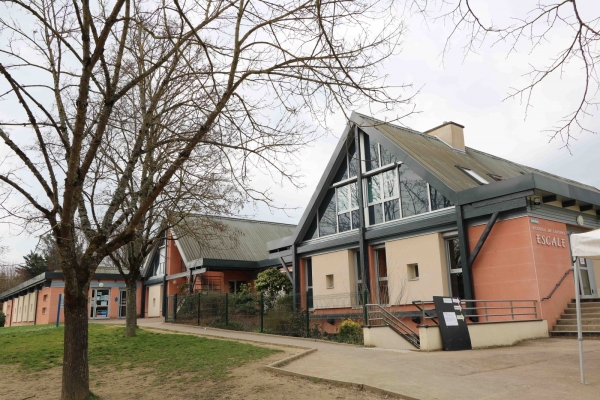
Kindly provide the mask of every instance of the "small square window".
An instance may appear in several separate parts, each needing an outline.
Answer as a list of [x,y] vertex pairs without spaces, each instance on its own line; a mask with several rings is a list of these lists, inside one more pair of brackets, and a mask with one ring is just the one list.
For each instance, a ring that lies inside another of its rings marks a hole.
[[326,287],[327,289],[331,289],[334,288],[334,275],[332,274],[328,275],[326,275]]
[[156,298],[153,298],[153,307],[157,306],[156,305]]
[[48,294],[44,294],[46,295],[43,295],[43,301],[46,302],[48,301]]
[[413,263],[415,264],[408,264],[407,267],[408,279],[411,280],[418,280],[419,278],[419,267],[417,263]]
[[43,307],[45,308],[42,308],[42,314],[45,315],[47,314],[47,308]]

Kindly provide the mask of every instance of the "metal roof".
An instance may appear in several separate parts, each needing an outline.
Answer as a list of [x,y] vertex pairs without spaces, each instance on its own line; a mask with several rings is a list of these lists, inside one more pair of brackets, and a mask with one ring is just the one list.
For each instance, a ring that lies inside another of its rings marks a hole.
[[250,261],[259,261],[268,259],[267,242],[292,235],[296,227],[295,225],[236,218],[192,215],[185,218],[181,225],[174,228],[175,237],[184,258],[189,263],[195,260],[206,259]]
[[524,174],[535,173],[559,180],[569,184],[600,193],[597,188],[526,166],[467,147],[465,152],[453,148],[441,140],[434,136],[374,119],[364,115],[355,113],[362,121],[356,121],[360,126],[364,124],[377,130],[438,178],[450,188],[456,192],[479,186],[479,184],[457,167],[459,165],[471,169],[478,174],[484,177],[491,183],[495,181],[488,174],[500,175],[503,179],[508,179],[518,177]]

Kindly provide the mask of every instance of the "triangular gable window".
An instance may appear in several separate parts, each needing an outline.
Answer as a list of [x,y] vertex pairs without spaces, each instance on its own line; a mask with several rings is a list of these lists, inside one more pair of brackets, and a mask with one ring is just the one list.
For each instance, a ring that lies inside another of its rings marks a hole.
[[396,157],[391,152],[381,145],[373,140],[369,138],[368,134],[364,134],[365,162],[366,171],[370,171],[384,166],[392,164],[397,162]]

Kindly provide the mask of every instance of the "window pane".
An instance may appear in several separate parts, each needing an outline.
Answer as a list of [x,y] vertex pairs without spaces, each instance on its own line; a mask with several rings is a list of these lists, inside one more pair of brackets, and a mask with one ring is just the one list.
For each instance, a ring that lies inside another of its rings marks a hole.
[[384,207],[385,219],[387,221],[395,220],[400,218],[399,201],[396,199],[384,203]]
[[386,254],[385,249],[379,249],[381,250],[376,250],[376,258],[378,270],[378,277],[381,278],[386,278],[387,276],[387,271]]
[[337,217],[336,206],[334,200],[334,196],[335,192],[333,189],[329,189],[319,209],[319,233],[321,237],[333,234],[337,232]]
[[352,224],[352,229],[358,229],[360,226],[360,219],[359,210],[355,210],[351,212]]
[[337,202],[338,212],[342,212],[348,210],[349,206],[348,190],[348,186],[344,186],[342,187],[337,189]]
[[348,178],[348,171],[347,164],[345,156],[344,159],[338,170],[338,171],[334,179],[334,183],[339,182]]
[[381,164],[382,166],[387,165],[393,163],[395,163],[397,160],[395,156],[382,146],[381,147]]
[[304,240],[308,240],[317,238],[317,218],[315,217],[311,223],[305,236]]
[[312,281],[312,259],[307,257],[306,262],[307,282],[307,286],[310,287],[312,287],[313,286]]
[[349,185],[351,199],[350,208],[357,208],[358,206],[358,198],[357,183],[353,183]]
[[369,206],[368,211],[369,209],[369,224],[372,225],[378,224],[383,222],[382,205],[380,204],[374,204],[376,205]]
[[396,176],[396,170],[391,170],[383,173],[384,187],[384,198],[389,198],[398,196],[398,190]]
[[449,253],[450,269],[457,269],[462,268],[461,261],[460,252],[459,241],[456,237],[456,239],[451,239],[447,241],[447,248]]
[[367,180],[368,192],[368,201],[369,203],[381,201],[380,184],[380,175],[375,175],[371,177],[370,176]]
[[370,139],[366,134],[364,138],[366,169],[367,171],[378,168],[380,166],[379,161],[379,155],[378,144]]
[[348,151],[349,167],[349,177],[352,177],[357,176],[358,165],[356,157],[356,147],[354,143],[352,143]]
[[338,215],[339,227],[339,232],[343,232],[351,230],[350,221],[350,213],[346,213]]
[[452,205],[452,203],[448,200],[440,193],[434,188],[430,185],[430,191],[431,205],[432,211],[449,207],[453,206]]
[[400,193],[402,212],[402,216],[406,217],[423,213],[428,211],[429,207],[429,202],[426,182],[404,165],[402,165],[399,170],[400,176]]

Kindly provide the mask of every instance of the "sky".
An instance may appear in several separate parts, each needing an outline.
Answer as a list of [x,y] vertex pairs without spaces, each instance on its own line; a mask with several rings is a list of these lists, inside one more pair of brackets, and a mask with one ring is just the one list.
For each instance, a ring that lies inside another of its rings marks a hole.
[[[555,31],[543,45],[532,53],[525,44],[507,58],[507,44],[501,43],[492,47],[485,42],[475,54],[464,57],[460,33],[442,62],[441,54],[451,26],[440,23],[424,23],[421,17],[413,16],[405,20],[407,28],[399,54],[386,61],[379,72],[387,75],[391,84],[412,84],[412,88],[404,92],[407,97],[419,91],[414,100],[417,113],[402,120],[403,125],[423,132],[446,121],[453,121],[465,126],[465,144],[470,147],[600,188],[599,164],[600,136],[588,133],[575,133],[570,149],[564,147],[565,143],[559,139],[549,140],[548,130],[563,116],[573,109],[580,99],[583,81],[580,69],[575,65],[540,85],[533,94],[531,107],[526,114],[524,104],[517,99],[504,100],[512,87],[517,87],[527,82],[526,74],[531,65],[544,66],[569,37],[569,32],[563,29]],[[270,188],[277,206],[286,210],[269,209],[263,205],[249,205],[240,213],[245,216],[274,222],[297,223],[301,216],[330,158],[345,125],[344,114],[338,111],[333,120],[340,127],[332,134],[321,138],[300,152],[302,183],[300,188],[274,182],[269,176],[256,173],[254,181],[258,188]],[[22,257],[35,247],[39,239],[0,224],[1,245],[10,247],[4,260],[21,263]],[[506,22],[510,16],[521,14],[536,3],[531,1],[507,2],[478,1],[474,3],[485,19],[494,16],[496,24]],[[579,4],[580,14],[589,19],[600,16],[600,2],[587,0]],[[600,113],[588,118],[589,127],[600,132]],[[405,112],[399,108],[392,113],[373,116],[392,119]],[[365,114],[370,111],[357,109]]]

